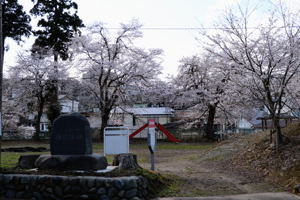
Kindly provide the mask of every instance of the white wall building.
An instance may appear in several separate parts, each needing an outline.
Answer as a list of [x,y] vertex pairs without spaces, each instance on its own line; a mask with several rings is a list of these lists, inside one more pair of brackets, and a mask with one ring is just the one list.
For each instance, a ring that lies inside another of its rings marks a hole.
[[63,95],[59,95],[59,99],[58,100],[60,104],[61,108],[61,113],[66,113],[79,112],[79,102],[74,100],[72,100],[68,98],[66,97],[68,96]]
[[[129,127],[130,131],[132,132],[143,126],[144,124],[148,123],[149,118],[150,119],[155,119],[155,121],[163,125],[164,124],[171,122],[171,118],[172,118],[174,114],[174,110],[172,108],[166,107],[143,107],[139,108],[117,108],[112,112],[110,122],[109,120],[109,125],[114,126],[118,125],[119,126],[124,126]],[[139,137],[143,138],[147,137],[147,130],[145,130],[135,137]]]

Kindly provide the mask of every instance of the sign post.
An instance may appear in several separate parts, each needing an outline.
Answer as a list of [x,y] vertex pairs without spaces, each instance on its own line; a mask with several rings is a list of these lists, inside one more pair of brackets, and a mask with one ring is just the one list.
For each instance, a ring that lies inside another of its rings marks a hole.
[[155,159],[156,143],[156,138],[155,129],[156,125],[155,124],[155,120],[153,119],[149,119],[148,126],[149,127],[148,130],[148,146],[150,153],[151,169],[151,170],[155,170]]

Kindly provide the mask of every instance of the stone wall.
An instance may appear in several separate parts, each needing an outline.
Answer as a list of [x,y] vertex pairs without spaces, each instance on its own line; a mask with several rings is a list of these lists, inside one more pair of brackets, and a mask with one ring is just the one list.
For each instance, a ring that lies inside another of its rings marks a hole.
[[120,177],[112,178],[89,176],[64,176],[42,175],[7,174],[0,174],[0,197],[8,198],[33,199],[41,200],[44,199],[80,199],[97,200],[101,199],[105,200],[114,199],[134,200],[143,199],[147,199],[148,195],[148,187],[147,180],[140,176]]

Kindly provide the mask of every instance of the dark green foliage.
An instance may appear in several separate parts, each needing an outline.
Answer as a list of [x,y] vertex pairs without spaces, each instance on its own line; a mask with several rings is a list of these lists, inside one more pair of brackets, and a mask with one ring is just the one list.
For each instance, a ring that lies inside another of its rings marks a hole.
[[50,122],[49,131],[51,131],[51,128],[55,119],[60,115],[60,111],[61,109],[60,105],[58,101],[57,89],[56,84],[56,80],[52,80],[51,82],[50,80],[47,86],[47,92],[46,99],[48,106],[47,112],[46,113],[48,118]]
[[5,41],[5,38],[9,37],[18,42],[21,41],[23,35],[28,36],[31,34],[31,29],[30,22],[31,20],[29,16],[23,11],[23,7],[22,6],[18,4],[17,0],[5,0],[3,4],[3,38]]
[[46,113],[48,118],[50,122],[48,129],[49,127],[49,130],[50,132],[54,121],[60,114],[60,108],[61,108],[57,100],[56,103],[51,103],[48,107],[48,109]]
[[38,21],[38,26],[44,28],[40,30],[34,31],[35,36],[37,36],[36,41],[35,39],[34,47],[40,47],[53,50],[54,56],[56,62],[59,56],[64,60],[68,58],[68,47],[69,43],[74,36],[78,32],[78,28],[79,28],[84,26],[81,19],[77,16],[77,4],[69,0],[31,0],[36,3],[30,12],[36,16],[40,16],[44,17]]

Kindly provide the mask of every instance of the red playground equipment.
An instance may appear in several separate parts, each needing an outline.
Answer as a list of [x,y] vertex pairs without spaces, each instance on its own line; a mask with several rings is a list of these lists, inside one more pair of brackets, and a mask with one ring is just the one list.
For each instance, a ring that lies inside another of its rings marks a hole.
[[[170,140],[172,142],[177,143],[181,142],[180,140],[176,138],[166,129],[160,124],[159,123],[155,123],[155,126],[163,133],[167,136],[168,140]],[[141,127],[135,131],[131,134],[130,134],[129,138],[131,139],[132,138],[138,134],[142,131],[149,126],[147,122],[146,124],[145,124]]]

